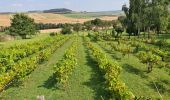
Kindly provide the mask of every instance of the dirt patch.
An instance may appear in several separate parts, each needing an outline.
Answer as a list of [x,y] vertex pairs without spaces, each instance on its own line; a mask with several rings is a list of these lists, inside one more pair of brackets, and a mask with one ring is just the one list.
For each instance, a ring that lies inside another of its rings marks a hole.
[[14,38],[13,36],[4,34],[5,35],[0,35],[0,42],[10,41],[15,40],[15,36]]
[[105,16],[100,18],[102,19],[100,20],[105,20],[109,21],[113,20],[117,20],[119,18],[116,16]]

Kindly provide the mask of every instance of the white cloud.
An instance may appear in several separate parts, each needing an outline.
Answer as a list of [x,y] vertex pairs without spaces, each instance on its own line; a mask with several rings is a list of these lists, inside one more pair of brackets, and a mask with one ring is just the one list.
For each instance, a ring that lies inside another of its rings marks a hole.
[[23,7],[23,4],[19,3],[15,3],[17,4],[12,4],[12,7]]

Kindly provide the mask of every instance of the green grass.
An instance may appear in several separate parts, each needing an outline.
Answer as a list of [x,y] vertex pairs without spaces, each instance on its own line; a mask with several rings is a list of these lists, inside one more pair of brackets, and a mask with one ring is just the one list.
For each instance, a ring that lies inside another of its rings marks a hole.
[[68,86],[65,89],[65,91],[60,91],[62,92],[58,93],[57,99],[60,100],[97,100],[101,99],[101,97],[105,98],[106,93],[102,87],[103,83],[102,79],[103,79],[100,74],[100,73],[97,68],[95,64],[91,59],[88,54],[88,52],[86,48],[82,45],[82,38],[81,40],[78,53],[78,65],[77,67],[71,76],[68,82]]
[[73,13],[63,14],[61,14],[67,17],[76,18],[80,19],[78,18],[99,18],[103,16],[114,16],[112,15],[119,16],[124,14],[120,11],[102,11],[100,12],[89,12],[83,13],[77,12]]
[[4,32],[0,32],[0,35],[4,34]]
[[49,37],[49,33],[42,33],[44,34],[39,34],[34,37],[35,38],[27,39],[22,39],[10,41],[2,42],[0,42],[0,46],[5,47],[9,47],[14,45],[17,44],[17,45],[27,43],[33,42],[44,38]]
[[78,13],[73,13],[69,14],[61,14],[67,17],[75,18],[79,19],[84,18],[86,19],[91,18],[96,18],[97,17],[98,18],[102,16],[92,14]]
[[161,39],[165,39],[169,44],[170,42],[170,34],[163,34],[165,35],[161,35],[158,37],[156,38],[160,40]]
[[[83,38],[79,37],[80,40],[78,48],[78,64],[70,77],[68,81],[68,85],[63,89],[59,89],[55,87],[55,82],[53,76],[53,68],[54,64],[62,58],[66,49],[71,45],[73,39],[64,44],[61,48],[57,49],[55,53],[49,58],[49,60],[38,66],[38,68],[22,81],[22,84],[15,84],[10,87],[0,94],[0,99],[5,100],[35,100],[38,95],[44,95],[46,100],[100,100],[104,99],[105,100],[109,100],[108,95],[104,88],[104,79],[102,74],[98,68],[97,64],[93,61],[91,56],[88,50],[83,43]],[[109,47],[105,47],[103,48],[96,43],[92,43],[95,45],[105,51],[109,55],[110,59],[115,60],[122,66],[122,71],[120,77],[122,81],[126,84],[130,91],[131,91],[137,96],[141,96],[152,97],[154,100],[160,98],[152,82],[160,82],[163,86],[164,92],[160,92],[164,100],[170,100],[170,80],[169,73],[163,69],[158,68],[154,68],[152,73],[146,73],[146,65],[141,63],[138,58],[131,54],[129,57],[127,56],[124,57],[120,52],[113,51],[111,52]],[[46,34],[43,34],[39,36],[32,39],[24,40],[18,40],[5,43],[3,45],[11,46],[11,45],[35,41],[41,38],[44,38],[50,35]],[[83,31],[80,35],[83,35],[84,33]]]
[[163,84],[163,88],[165,88],[164,93],[161,93],[161,96],[162,94],[164,100],[169,100],[170,98],[170,94],[169,96],[170,90],[170,80],[169,73],[162,68],[163,69],[158,68],[154,68],[152,72],[151,73],[147,73],[146,65],[141,63],[138,58],[131,54],[129,57],[127,56],[124,57],[120,52],[114,51],[111,52],[109,47],[105,47],[103,48],[102,48],[107,54],[111,56],[111,59],[116,60],[122,67],[122,71],[120,77],[126,84],[133,93],[137,96],[141,96],[150,97],[154,98],[154,100],[160,98],[160,97],[153,83],[154,82],[161,82],[159,83]]

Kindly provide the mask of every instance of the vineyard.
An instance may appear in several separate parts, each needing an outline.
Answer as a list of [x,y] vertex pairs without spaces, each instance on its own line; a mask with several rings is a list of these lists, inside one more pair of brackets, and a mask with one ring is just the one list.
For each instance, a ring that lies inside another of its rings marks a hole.
[[38,96],[44,96],[46,100],[51,100],[57,98],[60,100],[95,100],[93,99],[102,100],[114,99],[119,100],[153,100],[157,99],[168,100],[170,99],[170,76],[169,78],[170,72],[169,44],[167,41],[166,47],[162,46],[158,44],[159,39],[154,40],[138,39],[134,38],[128,39],[125,37],[119,39],[111,38],[107,41],[103,39],[101,40],[94,41],[95,36],[91,35],[86,35],[89,33],[83,32],[78,33],[80,34],[68,35],[62,35],[50,36],[44,37],[39,40],[22,44],[19,43],[8,47],[1,46],[0,55],[0,91],[1,89],[0,99],[5,100],[13,100],[34,99]]
[[15,0],[1,0],[0,19],[0,100],[170,100],[170,0],[86,0],[82,1],[78,0]]

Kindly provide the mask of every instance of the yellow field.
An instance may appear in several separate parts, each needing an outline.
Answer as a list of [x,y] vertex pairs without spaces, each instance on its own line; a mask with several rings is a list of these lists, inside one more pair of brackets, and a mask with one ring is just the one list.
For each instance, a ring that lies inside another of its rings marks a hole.
[[43,30],[40,30],[40,33],[47,33],[56,32],[60,32],[62,30],[60,29],[47,29]]
[[[86,21],[94,19],[95,18],[85,19],[78,19],[66,17],[62,15],[58,14],[46,13],[28,13],[27,15],[36,20],[35,21],[35,22],[40,23],[56,23],[54,24],[62,23],[82,23]],[[0,14],[0,26],[10,26],[10,19],[12,16],[12,14]],[[118,18],[115,16],[105,16],[100,18],[103,20],[115,20]]]

